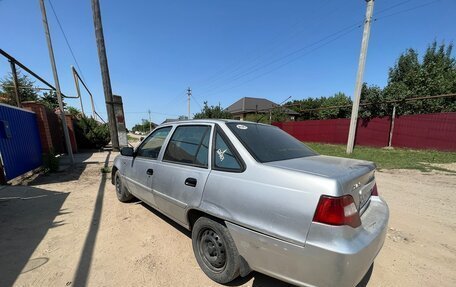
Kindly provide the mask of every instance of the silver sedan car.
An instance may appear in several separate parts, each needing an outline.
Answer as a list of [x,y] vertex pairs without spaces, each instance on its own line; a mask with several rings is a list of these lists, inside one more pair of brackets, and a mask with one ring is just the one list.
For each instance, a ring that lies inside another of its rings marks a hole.
[[382,246],[386,235],[389,211],[386,203],[378,194],[375,178],[375,165],[371,162],[318,155],[299,141],[277,127],[250,122],[221,120],[194,120],[163,124],[148,135],[136,149],[125,147],[114,161],[112,176],[118,198],[123,203],[136,197],[191,231],[193,250],[198,264],[208,277],[219,283],[227,283],[240,276],[245,276],[254,270],[293,284],[303,286],[356,286],[369,269]]

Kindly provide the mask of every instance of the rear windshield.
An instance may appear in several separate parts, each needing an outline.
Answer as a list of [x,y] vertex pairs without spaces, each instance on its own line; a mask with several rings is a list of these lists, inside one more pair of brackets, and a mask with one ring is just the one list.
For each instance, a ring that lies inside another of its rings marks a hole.
[[284,160],[303,157],[313,156],[317,154],[301,142],[282,130],[276,127],[267,125],[252,123],[244,123],[234,122],[232,123],[227,123],[227,125],[230,129],[256,160],[263,163],[268,162]]

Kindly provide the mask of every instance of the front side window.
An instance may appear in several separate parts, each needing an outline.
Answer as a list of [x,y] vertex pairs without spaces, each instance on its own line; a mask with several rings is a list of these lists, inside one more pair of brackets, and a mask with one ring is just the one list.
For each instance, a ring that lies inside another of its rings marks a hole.
[[210,126],[178,126],[171,138],[163,158],[163,160],[167,161],[180,163],[202,167],[208,167],[208,151],[210,132]]
[[156,130],[144,141],[138,149],[137,152],[137,156],[142,157],[144,157],[152,159],[157,159],[162,146],[172,127],[165,127]]
[[241,171],[242,167],[239,161],[234,153],[232,148],[227,144],[227,141],[218,131],[215,137],[214,152],[214,169],[217,169],[231,171]]
[[284,131],[276,127],[262,124],[250,123],[231,122],[226,124],[230,129],[243,144],[253,157],[258,161],[263,163],[267,162],[278,161],[296,158],[318,155],[316,153],[301,142]]

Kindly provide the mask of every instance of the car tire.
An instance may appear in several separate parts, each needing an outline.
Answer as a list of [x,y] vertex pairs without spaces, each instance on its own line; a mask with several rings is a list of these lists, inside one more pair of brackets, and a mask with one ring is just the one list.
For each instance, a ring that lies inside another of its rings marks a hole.
[[192,230],[192,244],[194,253],[197,261],[200,267],[207,276],[217,283],[224,284],[230,282],[239,276],[240,268],[240,257],[234,242],[226,226],[218,222],[206,217],[200,217],[195,223]]
[[119,201],[124,202],[129,202],[133,200],[134,198],[134,196],[128,191],[126,187],[122,182],[120,174],[120,172],[116,170],[114,183],[117,197]]

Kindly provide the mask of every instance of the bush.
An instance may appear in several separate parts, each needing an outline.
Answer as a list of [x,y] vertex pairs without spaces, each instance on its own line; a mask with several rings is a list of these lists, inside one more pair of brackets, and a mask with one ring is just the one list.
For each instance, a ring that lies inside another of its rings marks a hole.
[[110,135],[109,128],[107,124],[103,124],[98,122],[92,118],[84,117],[80,119],[75,121],[75,133],[78,146],[82,148],[91,149],[95,148],[99,149],[106,145],[110,142]]

